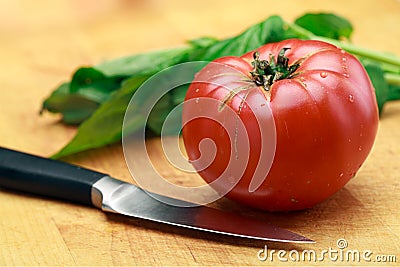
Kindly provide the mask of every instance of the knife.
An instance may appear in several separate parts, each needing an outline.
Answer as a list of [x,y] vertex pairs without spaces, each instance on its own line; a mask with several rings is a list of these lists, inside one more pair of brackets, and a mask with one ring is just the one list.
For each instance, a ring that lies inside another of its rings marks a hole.
[[[0,187],[7,188],[65,200],[96,207],[106,212],[111,212],[167,224],[205,231],[228,235],[268,241],[303,243],[315,243],[314,241],[305,237],[262,221],[234,214],[205,206],[183,207],[184,201],[164,196],[157,195],[157,199],[151,196],[153,194],[134,185],[113,178],[105,174],[63,162],[36,156],[0,147]],[[158,200],[163,198],[167,199],[167,203],[176,203],[177,206],[164,203]]]

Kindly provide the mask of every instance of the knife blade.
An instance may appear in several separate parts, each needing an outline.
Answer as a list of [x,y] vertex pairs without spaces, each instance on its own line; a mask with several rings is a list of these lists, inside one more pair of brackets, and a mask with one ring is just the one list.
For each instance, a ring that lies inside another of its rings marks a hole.
[[[314,243],[314,241],[303,236],[259,220],[223,211],[205,206],[184,205],[185,201],[164,196],[149,192],[132,184],[113,178],[105,174],[63,162],[32,155],[0,147],[0,187],[3,187],[26,192],[65,200],[96,207],[106,212],[113,212],[141,219],[204,231],[228,235],[268,241],[303,243]],[[178,205],[165,204],[174,202]],[[166,202],[160,201],[165,197]]]

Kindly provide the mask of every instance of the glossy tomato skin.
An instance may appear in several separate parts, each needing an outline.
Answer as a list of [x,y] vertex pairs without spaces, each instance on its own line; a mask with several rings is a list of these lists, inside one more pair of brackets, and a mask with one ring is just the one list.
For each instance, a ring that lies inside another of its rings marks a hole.
[[[228,177],[211,185],[219,192],[233,186],[226,196],[238,202],[257,208],[272,211],[285,211],[309,208],[325,200],[344,186],[356,173],[367,157],[373,145],[378,125],[378,112],[374,90],[366,72],[357,59],[339,48],[320,41],[305,41],[294,39],[266,45],[258,49],[261,59],[269,59],[270,54],[277,55],[282,48],[290,48],[285,54],[290,64],[301,63],[291,78],[275,81],[268,91],[253,82],[250,73],[253,69],[252,65],[254,50],[240,57],[225,57],[217,60],[200,71],[188,90],[183,109],[183,139],[189,158],[204,180],[210,183],[224,176]],[[201,157],[199,146],[203,139],[212,139],[216,149],[215,157],[211,163]],[[268,164],[264,152],[270,155],[273,150],[272,166],[263,173],[257,172],[257,164]],[[252,179],[262,179],[262,183],[255,191],[249,190]],[[217,100],[221,104],[201,105],[204,98]],[[228,168],[229,161],[236,161],[232,166],[245,166],[243,170]],[[208,118],[201,117],[194,119],[203,110],[207,110]],[[247,132],[237,130],[238,121],[243,124]],[[265,125],[274,130],[269,132],[261,129]],[[233,110],[237,116],[230,116],[226,110]],[[231,97],[226,98],[232,90]],[[236,185],[234,179],[239,179]]]

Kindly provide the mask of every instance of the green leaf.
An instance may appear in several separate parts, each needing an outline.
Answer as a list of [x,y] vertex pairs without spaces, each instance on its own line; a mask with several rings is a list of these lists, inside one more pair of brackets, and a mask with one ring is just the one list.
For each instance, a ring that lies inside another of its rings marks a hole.
[[41,113],[45,110],[55,113],[59,113],[63,114],[63,122],[70,124],[79,124],[90,116],[99,106],[98,102],[92,100],[86,97],[79,94],[69,94],[70,83],[63,83],[52,95],[43,102]]
[[46,102],[44,105],[47,110],[54,112],[58,112],[63,114],[63,122],[73,125],[75,124],[79,124],[83,121],[90,117],[93,113],[99,106],[99,104],[82,97],[78,95],[70,95],[62,96],[58,95],[51,98],[51,101]]
[[199,37],[201,38],[194,39],[187,41],[188,44],[195,48],[200,48],[207,47],[218,42],[219,40],[213,37]]
[[[147,123],[147,127],[156,135],[160,135],[163,128],[164,121],[170,113],[175,107],[183,102],[187,90],[189,86],[187,83],[186,85],[182,85],[172,90],[167,94],[162,97],[156,104],[149,115]],[[180,131],[175,128],[180,128],[181,122],[181,116],[179,116],[179,119],[175,119],[175,123],[171,123],[175,126],[177,126],[170,130],[171,126],[170,124],[168,132],[163,132],[168,135],[173,134]]]
[[71,94],[78,93],[85,97],[98,103],[101,103],[107,100],[110,95],[114,90],[119,89],[122,80],[127,77],[121,76],[113,76],[109,77],[105,76],[102,72],[92,67],[80,67],[75,73],[72,78],[69,89]]
[[[75,137],[63,148],[59,152],[51,157],[55,159],[86,150],[99,147],[116,142],[122,138],[122,125],[127,106],[134,92],[149,76],[141,76],[132,78],[124,82],[122,88],[114,93],[107,102],[106,102],[97,109],[92,116],[81,124]],[[130,131],[134,131],[140,128],[146,122],[140,112],[137,112],[137,117],[131,118],[130,122],[131,124],[126,126]]]
[[[123,80],[128,78],[132,75],[149,75],[161,70],[170,65],[178,63],[187,58],[187,54],[190,48],[185,47],[181,48],[171,49],[140,54],[108,61],[102,63],[94,67],[83,67],[78,69],[74,74],[70,83],[64,83],[53,92],[52,95],[45,100],[42,106],[42,111],[47,110],[53,113],[62,113],[64,123],[71,123],[68,119],[70,114],[65,113],[67,106],[74,106],[74,112],[82,121],[76,120],[72,123],[79,123],[90,116],[86,107],[80,105],[82,101],[88,100],[100,104],[106,101],[115,90],[119,89]],[[76,94],[73,98],[69,95]],[[53,97],[58,94],[57,98]],[[75,99],[78,102],[74,103]]]
[[391,101],[400,100],[400,85],[398,84],[389,84],[389,90],[388,94],[387,101]]
[[90,116],[98,107],[101,103],[105,102],[116,89],[119,89],[122,78],[116,77],[107,78],[100,72],[92,68],[80,68],[74,75],[70,83],[64,83],[47,98],[43,103],[41,113],[45,110],[54,113],[61,113],[63,122],[70,124],[79,124]]
[[302,16],[295,20],[295,24],[300,26],[316,35],[330,38],[338,40],[343,38],[350,39],[353,29],[351,23],[346,19],[340,16],[330,13],[316,13],[314,14],[310,13]]
[[181,62],[186,60],[188,54],[194,47],[183,47],[161,50],[148,52],[106,61],[96,66],[96,69],[103,73],[106,77],[115,76],[123,76],[128,77],[134,75],[149,75],[164,69],[172,65],[177,64]]
[[191,55],[191,60],[199,60],[210,61],[223,56],[238,56],[255,49],[267,43],[276,42],[293,37],[284,27],[285,24],[281,17],[277,16],[272,16],[262,22],[252,26],[242,33],[235,37],[223,40],[201,50],[197,51]]
[[366,70],[375,89],[375,91],[379,112],[380,113],[381,113],[383,109],[384,105],[388,100],[389,92],[389,86],[385,79],[384,75],[384,71],[383,71],[381,66],[377,63],[369,60],[362,60],[362,62]]
[[90,85],[94,82],[103,80],[106,76],[101,72],[91,67],[81,67],[74,73],[70,86],[70,93],[74,93],[78,92],[80,86],[85,86]]
[[[203,61],[196,61],[172,66],[160,72],[159,72],[148,80],[146,82],[141,89],[141,94],[136,94],[134,103],[138,103],[138,105],[146,105],[150,107],[153,103],[150,101],[157,101],[151,111],[147,123],[147,128],[157,135],[160,135],[165,120],[172,110],[178,105],[182,103],[186,94],[188,88],[196,73],[197,73],[209,62]],[[176,132],[175,128],[180,127],[181,114],[179,117],[179,122],[174,124],[175,126],[172,132]],[[154,98],[158,96],[163,96],[158,100]]]

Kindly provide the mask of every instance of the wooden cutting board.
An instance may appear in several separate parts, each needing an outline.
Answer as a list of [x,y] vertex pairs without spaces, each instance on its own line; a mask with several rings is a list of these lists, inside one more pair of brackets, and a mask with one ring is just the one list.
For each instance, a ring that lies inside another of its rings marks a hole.
[[[310,210],[290,213],[268,213],[248,209],[224,199],[213,205],[219,208],[255,217],[294,231],[316,240],[316,244],[301,245],[258,242],[244,239],[231,238],[161,225],[104,213],[94,209],[0,189],[0,265],[244,265],[283,265],[294,264],[289,255],[296,260],[296,251],[300,254],[305,250],[312,250],[321,255],[323,250],[358,251],[362,253],[369,249],[371,262],[348,262],[331,259],[326,255],[323,263],[316,261],[297,261],[299,265],[382,265],[376,256],[397,255],[397,265],[400,261],[399,187],[400,155],[400,102],[394,102],[387,105],[381,118],[379,131],[373,151],[355,178],[343,189],[327,201]],[[94,64],[103,60],[140,52],[180,45],[186,40],[205,35],[220,37],[232,36],[273,14],[278,14],[290,21],[307,11],[322,11],[338,13],[350,19],[355,29],[352,41],[357,45],[376,50],[387,51],[400,55],[400,2],[395,0],[367,1],[352,0],[342,1],[279,1],[127,1],[62,0],[56,1],[13,1],[1,0],[0,5],[0,145],[48,157],[69,141],[76,132],[76,128],[59,124],[58,117],[47,114],[39,116],[40,103],[61,81],[66,80],[77,66]],[[98,170],[127,181],[131,179],[123,157],[121,145],[117,144],[66,158],[70,162]],[[257,253],[266,246],[270,254],[272,250],[285,250],[287,262],[280,261],[277,255],[264,261],[258,260]],[[158,146],[158,140],[154,139],[147,144],[156,164],[162,164],[163,157]],[[348,246],[342,250],[337,247],[337,239],[346,239]],[[175,179],[185,179],[178,174]]]

